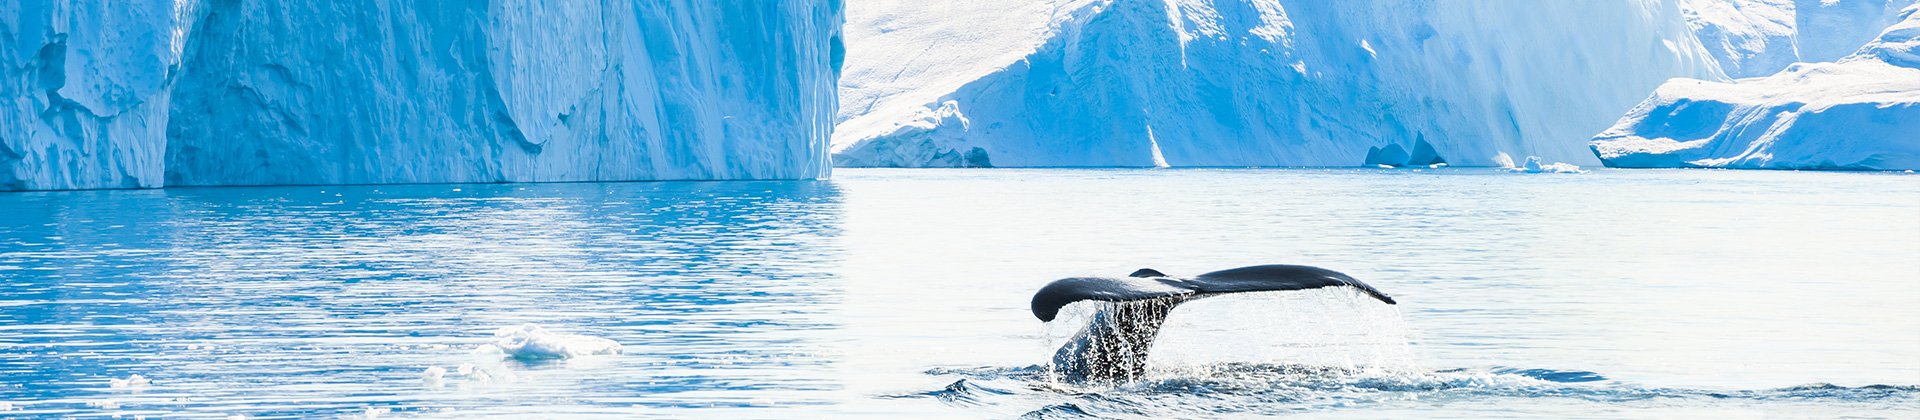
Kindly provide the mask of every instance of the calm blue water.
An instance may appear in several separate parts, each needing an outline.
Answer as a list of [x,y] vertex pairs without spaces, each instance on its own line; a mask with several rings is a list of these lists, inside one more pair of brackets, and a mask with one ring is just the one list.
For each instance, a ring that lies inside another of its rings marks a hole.
[[[1198,416],[1292,414],[1332,417],[1759,417],[1920,417],[1920,177],[1896,174],[1697,171],[1598,171],[1586,174],[1520,175],[1483,170],[838,170],[833,181],[221,188],[0,194],[0,416],[301,417],[639,416],[836,417]],[[1113,389],[1050,383],[1036,368],[1090,307],[1079,307],[1049,326],[1026,312],[1031,292],[1052,279],[1073,275],[1120,275],[1145,266],[1180,275],[1259,263],[1312,264],[1344,271],[1395,295],[1397,308],[1336,291],[1259,294],[1196,301],[1176,311],[1155,352],[1152,378]],[[622,354],[527,363],[480,351],[498,328],[524,324],[618,341]],[[114,387],[136,373],[151,383]],[[422,379],[435,366],[447,372],[439,382]]]

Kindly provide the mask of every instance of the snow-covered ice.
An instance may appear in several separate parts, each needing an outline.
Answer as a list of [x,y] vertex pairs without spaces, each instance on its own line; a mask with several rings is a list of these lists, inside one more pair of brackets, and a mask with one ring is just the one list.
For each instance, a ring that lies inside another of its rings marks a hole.
[[1611,128],[1592,139],[1591,148],[1608,167],[1702,167],[1768,169],[1836,169],[1895,170],[1920,168],[1920,4],[1903,9],[1903,21],[1885,29],[1879,36],[1839,62],[1796,64],[1772,76],[1728,82],[1681,79],[1666,83]]
[[[1011,27],[1018,34],[1008,46],[968,56],[977,68],[945,61],[900,63],[897,54],[873,57],[855,49],[843,85],[851,92],[835,134],[835,164],[848,166],[1356,166],[1371,164],[1494,166],[1497,154],[1536,155],[1559,161],[1597,162],[1582,144],[1664,81],[1675,76],[1721,78],[1712,54],[1697,41],[1678,0],[1562,2],[1507,2],[1256,0],[1099,0],[1012,3],[1002,15],[1042,9],[1045,18],[1015,19],[985,28]],[[948,43],[942,33],[867,28],[860,25],[889,25],[891,21],[859,19],[867,15],[920,16],[931,12],[872,12],[863,8],[934,8],[937,2],[895,3],[852,4],[849,44],[859,48],[872,36],[886,36],[896,49],[942,58],[972,45]],[[896,73],[936,82],[919,91],[886,91]],[[959,85],[915,75],[936,66],[970,77]],[[1397,161],[1396,147],[1410,159],[1424,142],[1435,160]],[[981,17],[955,16],[970,23]]]
[[514,327],[505,327],[495,331],[495,341],[482,348],[488,351],[497,351],[506,357],[525,360],[562,359],[585,356],[619,354],[623,346],[609,339],[582,335],[555,333],[535,324],[525,324]]
[[1561,162],[1546,163],[1539,156],[1529,156],[1521,166],[1508,168],[1509,172],[1522,173],[1581,173],[1585,172],[1579,166]]
[[837,0],[554,2],[519,0],[443,3],[382,0],[347,4],[261,0],[102,1],[22,0],[1,4],[0,102],[0,191],[212,185],[775,178],[819,178],[829,174],[827,150],[836,104],[843,2]]
[[1423,145],[1439,160],[1458,166],[1505,166],[1499,156],[1533,156],[1575,164],[1599,164],[1585,143],[1671,77],[1716,81],[1771,74],[1799,61],[1830,61],[1846,56],[1894,22],[1910,0],[1681,0],[1546,2],[1227,0],[997,0],[956,5],[943,2],[874,1],[849,4],[847,72],[841,81],[843,102],[834,139],[836,166],[1418,166]]
[[1683,9],[1698,38],[1714,56],[1727,76],[1734,78],[1765,76],[1779,71],[1796,62],[1818,62],[1835,61],[1852,53],[1862,44],[1875,37],[1884,28],[1898,21],[1898,12],[1912,0],[1682,0]]

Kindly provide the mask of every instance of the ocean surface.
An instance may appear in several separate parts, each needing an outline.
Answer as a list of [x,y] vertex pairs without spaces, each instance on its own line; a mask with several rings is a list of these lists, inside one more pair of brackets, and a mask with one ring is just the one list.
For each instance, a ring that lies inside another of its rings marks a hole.
[[[1920,417],[1920,177],[1912,174],[1603,169],[1580,174],[1513,174],[1490,168],[1432,170],[838,170],[830,181],[327,186],[0,193],[0,418],[143,416],[150,418],[469,417],[1215,417],[1296,414],[1312,417]],[[1307,264],[1346,272],[1394,296],[1401,304],[1389,306],[1345,290],[1247,294],[1198,300],[1176,309],[1155,349],[1149,378],[1117,386],[1082,386],[1052,381],[1039,366],[1094,306],[1080,303],[1049,325],[1027,311],[1032,292],[1052,279],[1080,275],[1120,276],[1142,267],[1179,275],[1266,263]],[[551,332],[612,340],[620,352],[559,359],[515,358],[498,343],[529,323]]]

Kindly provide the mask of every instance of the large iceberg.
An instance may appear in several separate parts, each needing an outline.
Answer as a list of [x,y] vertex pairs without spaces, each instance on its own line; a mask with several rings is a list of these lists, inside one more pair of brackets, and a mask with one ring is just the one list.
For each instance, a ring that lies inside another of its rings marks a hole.
[[[893,108],[846,110],[835,137],[836,164],[846,166],[1324,166],[1453,164],[1493,166],[1511,162],[1512,156],[1536,156],[1555,161],[1597,163],[1583,143],[1665,80],[1678,76],[1722,78],[1711,52],[1695,38],[1678,0],[1552,2],[1534,1],[1109,0],[1053,3],[1045,40],[1024,56],[938,95],[924,95],[903,106]],[[842,85],[867,86],[891,74],[850,72]],[[942,43],[924,42],[939,57]],[[877,31],[853,28],[853,36]]]
[[1885,29],[1878,37],[1839,62],[1795,64],[1772,76],[1727,82],[1682,79],[1669,82],[1590,143],[1594,152],[1609,167],[1703,167],[1769,169],[1844,169],[1877,170],[1920,169],[1920,4],[1904,9],[1902,22]]
[[1234,0],[985,0],[960,7],[942,2],[877,1],[852,4],[847,32],[852,52],[841,85],[845,99],[834,138],[836,166],[1399,166],[1445,162],[1455,165],[1506,165],[1522,155],[1583,164],[1599,163],[1583,145],[1663,82],[1675,77],[1721,81],[1774,73],[1796,62],[1834,60],[1846,56],[1894,22],[1909,0],[1384,1]]
[[0,9],[0,98],[10,102],[0,113],[0,190],[224,185],[773,178],[826,177],[840,63],[842,4],[837,0],[714,2],[696,0],[421,2],[394,0],[322,2],[258,0],[200,1],[15,0]]

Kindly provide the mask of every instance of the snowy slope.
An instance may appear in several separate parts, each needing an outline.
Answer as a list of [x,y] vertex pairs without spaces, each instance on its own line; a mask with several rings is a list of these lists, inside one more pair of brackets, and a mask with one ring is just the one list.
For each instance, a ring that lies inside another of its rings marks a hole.
[[[1352,166],[1367,163],[1416,164],[1434,160],[1467,165],[1509,165],[1509,156],[1537,155],[1553,161],[1595,162],[1582,143],[1670,76],[1719,77],[1712,58],[1693,36],[1676,0],[1549,2],[1527,1],[1396,1],[1332,2],[1301,0],[1111,0],[1065,10],[1046,42],[1026,57],[935,98],[874,119],[853,118],[837,127],[835,164],[846,166]],[[1375,162],[1392,147],[1409,153],[1407,161]],[[1434,156],[1412,156],[1424,148]]]
[[825,177],[838,71],[844,52],[839,40],[842,6],[838,0],[715,2],[693,0],[424,2],[369,0],[341,2],[226,1],[132,2],[22,0],[6,11],[3,97],[10,102],[0,132],[0,190],[214,185],[768,178]]
[[[1554,160],[1593,163],[1580,145],[1639,98],[1670,76],[1715,80],[1771,74],[1797,61],[1829,61],[1845,56],[1897,19],[1898,10],[1914,0],[1691,0],[1665,1],[1443,2],[1412,0],[1345,2],[1250,0],[996,0],[956,6],[945,2],[877,1],[850,4],[848,72],[841,82],[844,101],[834,142],[837,165],[852,166],[1355,165],[1427,147],[1457,164],[1505,164],[1501,157],[1539,154]],[[1053,66],[1080,89],[1062,96],[1049,87],[1045,102],[1028,92],[1033,67]],[[1180,89],[1233,86],[1236,101],[1207,100]],[[1231,137],[1205,144],[1206,152],[1182,152],[1194,135]],[[1272,39],[1250,32],[1260,26],[1283,29]],[[1429,31],[1436,41],[1405,42],[1417,31]],[[1270,70],[1296,65],[1309,70],[1288,76]],[[1335,108],[1321,105],[1349,97],[1358,99]],[[1086,56],[1093,48],[1106,48],[1107,54]]]
[[1885,28],[1898,20],[1898,12],[1913,0],[1682,0],[1682,7],[1688,21],[1701,41],[1715,57],[1727,75],[1737,78],[1769,75],[1797,62],[1819,62],[1834,61],[1850,54]]
[[926,103],[973,80],[1019,60],[1044,42],[1049,30],[1074,9],[1082,7],[1090,0],[979,0],[971,1],[861,0],[848,4],[846,31],[848,57],[840,85],[841,105],[839,121]]
[[1774,169],[1920,169],[1920,4],[1904,9],[1905,20],[1887,29],[1873,41],[1839,62],[1798,64],[1769,77],[1727,82],[1676,80],[1661,86],[1654,94],[1590,144],[1606,165],[1616,167],[1704,167]]

